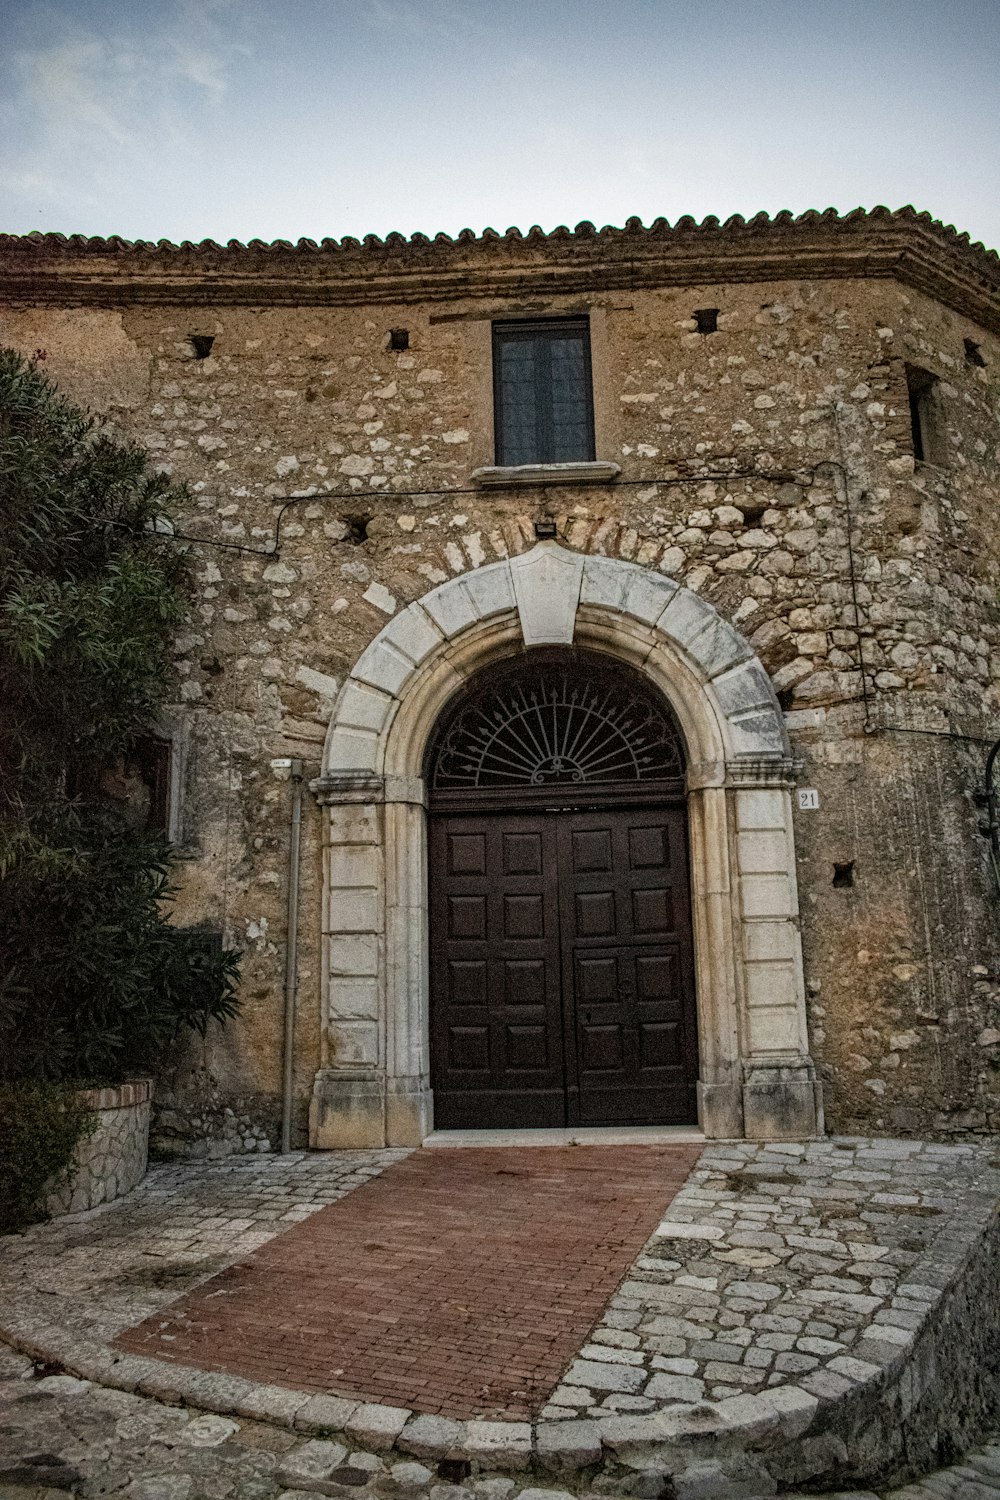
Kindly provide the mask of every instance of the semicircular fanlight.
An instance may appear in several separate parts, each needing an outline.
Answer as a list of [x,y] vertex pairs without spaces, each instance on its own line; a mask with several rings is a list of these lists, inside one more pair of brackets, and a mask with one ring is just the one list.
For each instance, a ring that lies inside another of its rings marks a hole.
[[513,786],[629,782],[677,778],[683,774],[684,760],[680,733],[668,709],[632,671],[594,657],[568,652],[565,659],[552,657],[534,662],[522,658],[512,667],[490,671],[485,684],[477,683],[445,721],[432,748],[429,781],[434,791]]

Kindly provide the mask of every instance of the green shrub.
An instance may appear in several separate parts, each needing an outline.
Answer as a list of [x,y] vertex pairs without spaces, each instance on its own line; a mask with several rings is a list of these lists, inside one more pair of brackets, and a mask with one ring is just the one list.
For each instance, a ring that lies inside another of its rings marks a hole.
[[0,1085],[0,1234],[16,1232],[45,1215],[46,1196],[68,1182],[75,1146],[96,1128],[97,1113],[86,1107],[71,1089],[50,1083],[36,1082]]
[[170,687],[175,634],[188,608],[186,559],[161,522],[182,495],[171,481],[151,469],[142,450],[116,438],[65,400],[37,368],[9,350],[0,350],[0,808],[0,1081],[96,1077],[109,1082],[153,1068],[165,1044],[185,1025],[199,1030],[235,1014],[236,953],[215,950],[169,923],[169,846],[161,837],[137,827],[103,773],[125,762],[153,725]]
[[23,869],[18,880],[0,881],[0,947],[4,956],[0,1002],[0,1076],[60,1079],[94,1078],[108,1083],[154,1070],[163,1050],[186,1025],[204,1034],[211,1019],[222,1021],[236,1013],[237,955],[206,944],[204,934],[174,927],[164,920],[163,905],[170,896],[168,847],[162,839],[130,829],[112,809],[70,808],[65,817],[65,836],[74,860],[44,873]]

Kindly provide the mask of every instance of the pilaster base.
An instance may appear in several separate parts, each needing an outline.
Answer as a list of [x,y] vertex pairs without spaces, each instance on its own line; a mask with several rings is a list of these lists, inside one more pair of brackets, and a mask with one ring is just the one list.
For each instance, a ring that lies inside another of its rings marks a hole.
[[408,1078],[396,1079],[389,1078],[386,1083],[385,1114],[385,1133],[387,1146],[419,1146],[433,1130],[433,1092],[418,1080]]
[[699,1080],[697,1086],[698,1123],[708,1139],[725,1139],[742,1138],[744,1133],[742,1087],[739,1081],[720,1083],[705,1083]]
[[382,1074],[357,1074],[328,1069],[316,1073],[310,1111],[310,1146],[315,1149],[377,1149],[388,1146],[419,1146],[433,1128],[433,1095],[418,1079],[388,1079]]
[[385,1115],[385,1080],[383,1076],[355,1076],[341,1074],[331,1070],[321,1070],[316,1076],[310,1110],[310,1146],[315,1149],[377,1149],[386,1146]]
[[815,1075],[814,1066],[810,1058],[800,1058],[790,1062],[745,1062],[744,1067],[743,1100],[744,1135],[749,1140],[799,1140],[823,1135],[822,1085]]

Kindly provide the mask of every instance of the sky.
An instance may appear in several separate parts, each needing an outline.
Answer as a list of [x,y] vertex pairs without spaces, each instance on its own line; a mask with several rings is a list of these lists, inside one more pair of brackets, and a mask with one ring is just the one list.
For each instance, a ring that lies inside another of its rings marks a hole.
[[518,228],[680,217],[913,204],[993,247],[1000,245],[1000,0],[384,0],[0,0],[0,231],[44,230],[150,239],[263,239]]

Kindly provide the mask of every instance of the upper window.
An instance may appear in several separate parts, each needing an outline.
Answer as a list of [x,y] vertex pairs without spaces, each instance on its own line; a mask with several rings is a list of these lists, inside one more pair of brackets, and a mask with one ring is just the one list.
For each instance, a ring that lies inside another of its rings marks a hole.
[[592,462],[595,456],[589,334],[586,318],[493,324],[496,463],[501,466],[552,463]]
[[943,446],[941,440],[937,393],[938,377],[930,371],[907,364],[905,368],[910,414],[913,455],[917,462],[941,463],[943,459]]

